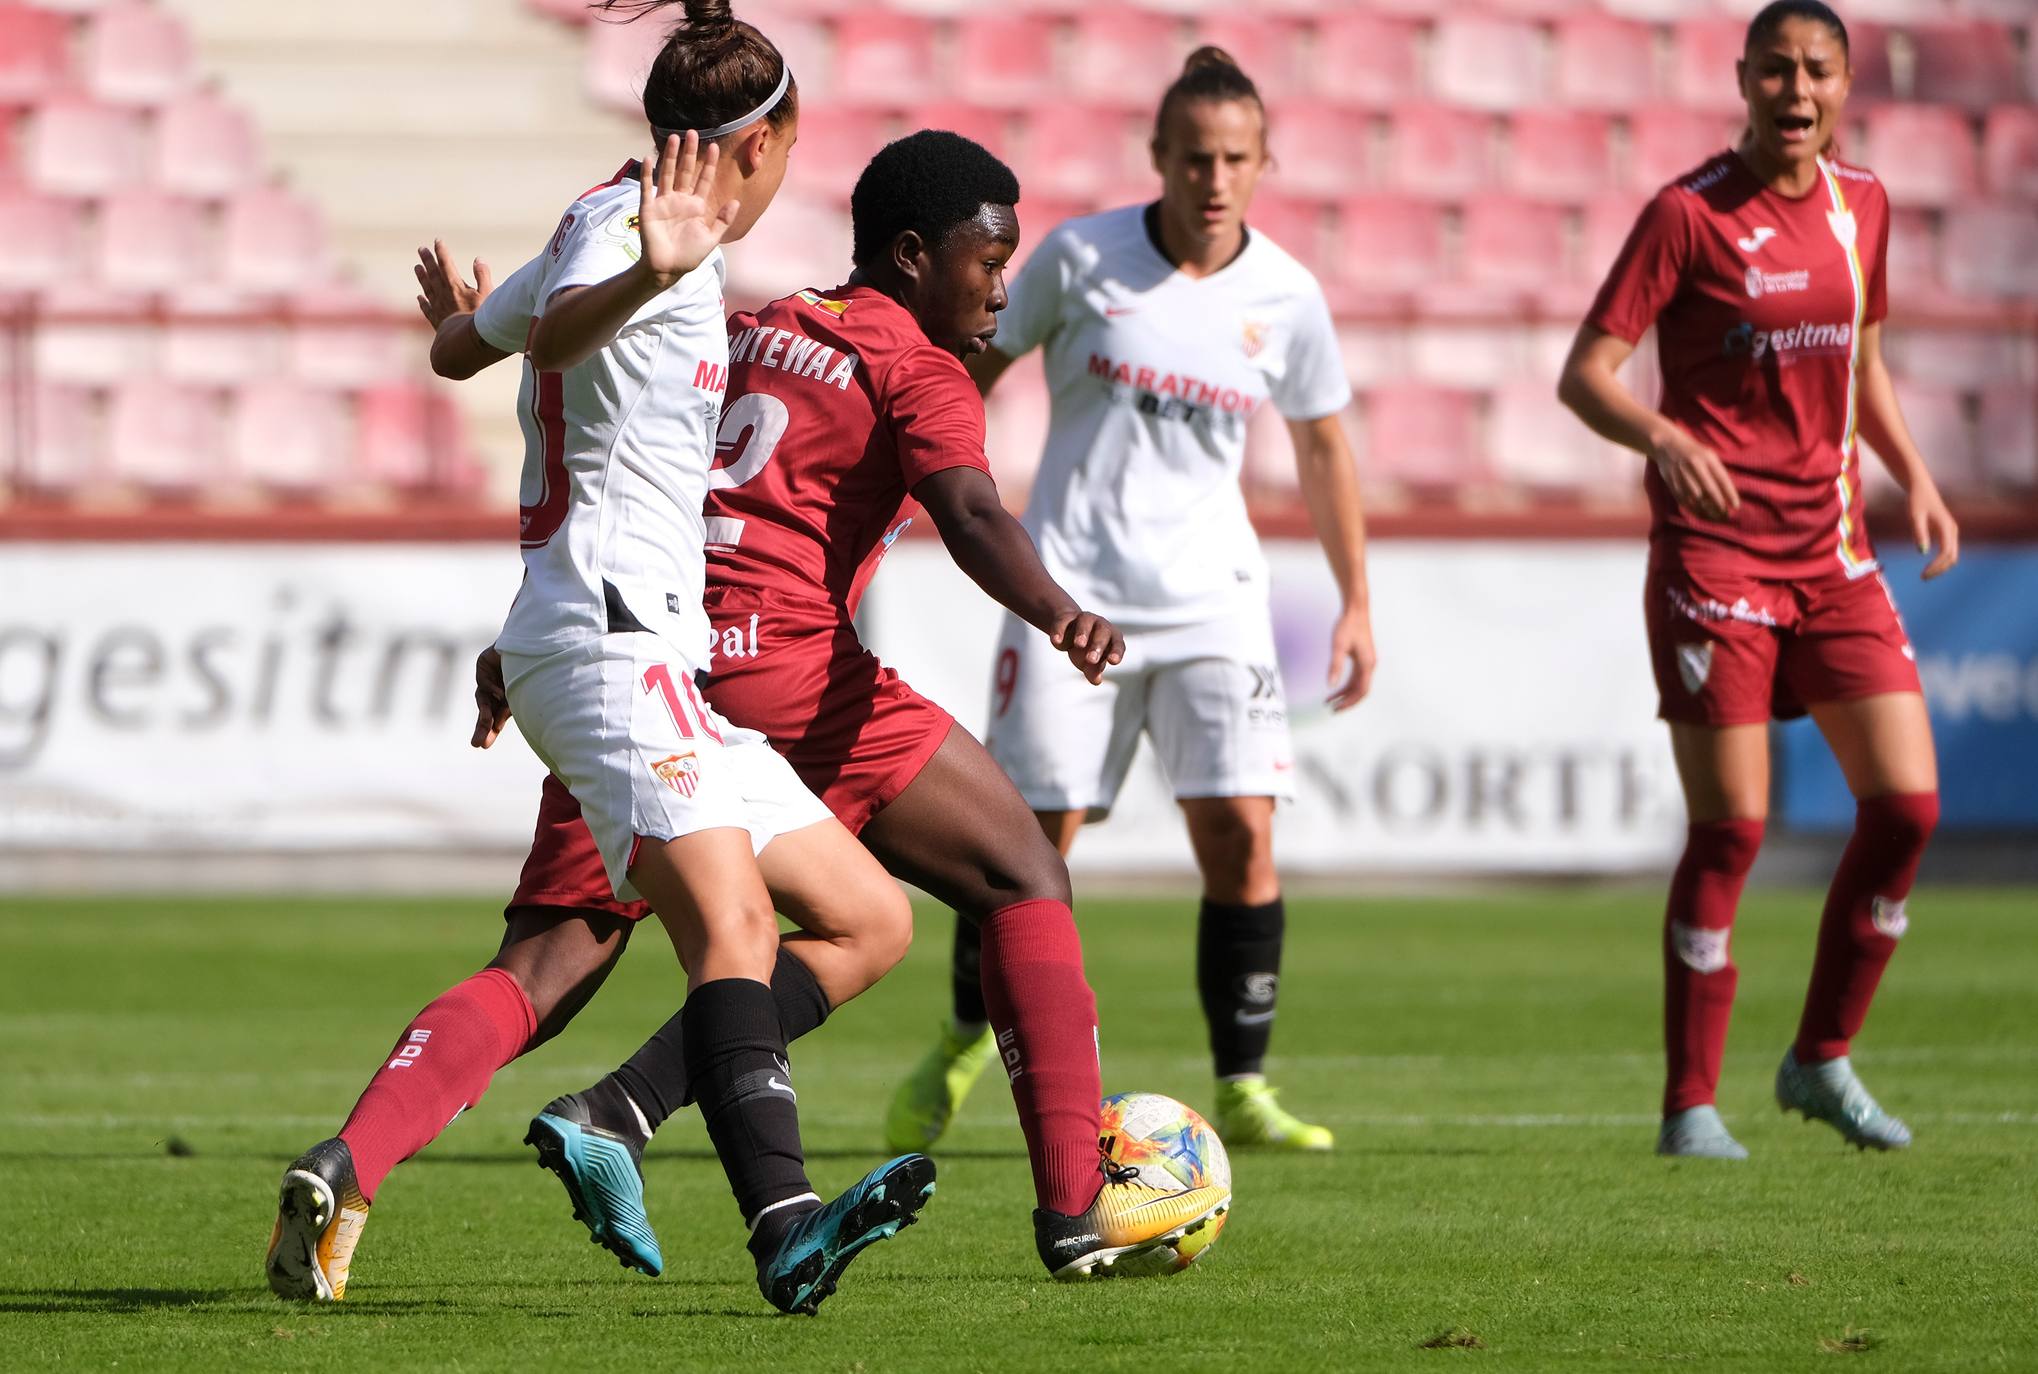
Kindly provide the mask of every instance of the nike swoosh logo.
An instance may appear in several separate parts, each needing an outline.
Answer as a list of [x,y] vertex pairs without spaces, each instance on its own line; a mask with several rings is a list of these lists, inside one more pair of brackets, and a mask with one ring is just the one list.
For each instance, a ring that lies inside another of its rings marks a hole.
[[1261,1013],[1236,1012],[1234,1018],[1236,1024],[1243,1026],[1263,1024],[1271,1021],[1275,1014],[1272,1010]]
[[797,1101],[797,1094],[789,1085],[780,1081],[775,1077],[769,1077],[766,1084],[769,1088],[783,1092]]

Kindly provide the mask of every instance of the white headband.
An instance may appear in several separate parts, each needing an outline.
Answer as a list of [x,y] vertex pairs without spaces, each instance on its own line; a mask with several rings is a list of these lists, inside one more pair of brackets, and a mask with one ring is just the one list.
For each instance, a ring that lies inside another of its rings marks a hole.
[[699,142],[705,143],[738,131],[769,113],[786,93],[790,82],[790,67],[782,61],[782,74],[773,90],[763,103],[755,109],[717,127],[698,131]]

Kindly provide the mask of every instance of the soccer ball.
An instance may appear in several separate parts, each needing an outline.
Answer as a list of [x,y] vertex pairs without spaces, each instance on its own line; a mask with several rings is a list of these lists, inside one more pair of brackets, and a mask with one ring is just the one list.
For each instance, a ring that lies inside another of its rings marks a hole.
[[[1227,1153],[1217,1134],[1199,1114],[1181,1102],[1159,1093],[1119,1093],[1103,1099],[1100,1141],[1105,1158],[1115,1166],[1131,1169],[1140,1183],[1152,1188],[1175,1191],[1214,1185],[1230,1193],[1231,1174]],[[1176,1242],[1137,1257],[1139,1272],[1172,1273],[1187,1268],[1213,1245],[1229,1213],[1217,1215]]]

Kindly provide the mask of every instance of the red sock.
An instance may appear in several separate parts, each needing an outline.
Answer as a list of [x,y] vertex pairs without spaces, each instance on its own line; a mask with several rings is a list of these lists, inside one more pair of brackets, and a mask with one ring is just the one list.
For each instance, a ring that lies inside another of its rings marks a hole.
[[1859,1031],[1884,970],[1907,923],[1904,904],[1940,812],[1937,792],[1877,796],[1858,802],[1856,824],[1830,888],[1821,919],[1814,965],[1793,1053],[1801,1065],[1848,1055],[1851,1038]]
[[982,919],[982,992],[1027,1141],[1039,1207],[1075,1216],[1089,1209],[1103,1183],[1099,1166],[1100,1084],[1094,996],[1085,978],[1080,943],[1070,907],[1057,901],[1035,900],[1006,907]]
[[1743,886],[1761,845],[1766,823],[1758,818],[1691,823],[1686,846],[1671,883],[1664,926],[1666,1085],[1663,1110],[1665,1117],[1692,1107],[1713,1103],[1739,973],[1729,957],[1730,932]]
[[373,1077],[339,1133],[351,1150],[362,1195],[370,1201],[389,1171],[433,1141],[463,1109],[479,1101],[495,1071],[521,1054],[536,1031],[536,1015],[518,982],[507,972],[489,967],[443,993],[419,1013],[399,1039],[391,1055]]

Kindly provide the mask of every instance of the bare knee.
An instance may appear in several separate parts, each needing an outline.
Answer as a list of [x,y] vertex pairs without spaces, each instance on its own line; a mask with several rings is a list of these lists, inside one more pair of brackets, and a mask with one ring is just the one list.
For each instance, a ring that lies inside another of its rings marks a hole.
[[1192,810],[1190,824],[1192,841],[1203,876],[1206,897],[1215,901],[1258,905],[1277,899],[1280,884],[1273,860],[1270,807],[1266,813],[1229,806],[1210,806]]
[[524,907],[511,912],[502,946],[488,967],[503,971],[515,980],[532,1007],[537,1027],[528,1049],[553,1037],[584,1007],[605,980],[626,946],[631,922],[607,912],[561,908]]

